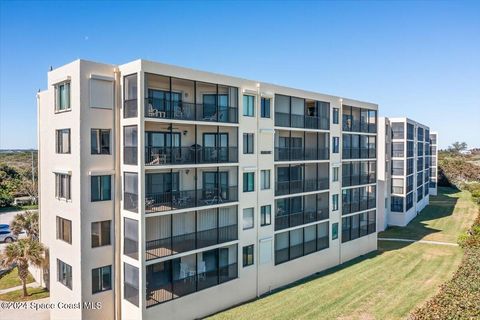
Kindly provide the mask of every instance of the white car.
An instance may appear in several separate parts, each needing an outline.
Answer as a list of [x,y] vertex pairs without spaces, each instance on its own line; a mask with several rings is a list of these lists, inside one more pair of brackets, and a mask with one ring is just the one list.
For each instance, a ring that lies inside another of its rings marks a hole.
[[24,231],[20,232],[20,233],[18,236],[13,234],[11,230],[8,228],[6,229],[0,229],[0,242],[10,243],[20,238],[21,239],[26,238],[26,232]]

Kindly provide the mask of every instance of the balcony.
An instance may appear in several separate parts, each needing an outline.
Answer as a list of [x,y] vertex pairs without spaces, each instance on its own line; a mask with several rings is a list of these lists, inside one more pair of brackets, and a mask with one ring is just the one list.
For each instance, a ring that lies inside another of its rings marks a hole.
[[305,211],[279,215],[275,217],[275,231],[297,226],[310,223],[312,222],[324,220],[329,218],[329,212],[328,207],[324,207],[326,208],[321,208],[317,211]]
[[308,116],[303,115],[299,114],[292,114],[279,112],[275,112],[275,126],[312,129],[329,130],[329,118],[324,117]]
[[284,147],[275,147],[275,161],[290,161],[313,160],[329,160],[329,148],[304,148],[302,147],[298,148],[290,147],[292,148]]
[[276,94],[275,97],[275,126],[314,129],[329,130],[330,120],[330,104],[327,102],[318,101],[287,96]]
[[147,266],[146,304],[147,308],[170,300],[174,299],[217,285],[234,279],[238,277],[237,251],[237,245],[229,246],[180,257],[180,258],[161,262]]
[[196,164],[225,163],[234,163],[238,162],[238,147],[202,147],[196,144],[189,147],[145,147],[145,165],[150,166]]
[[145,118],[168,119],[174,120],[197,121],[232,123],[238,123],[238,108],[227,106],[219,106],[214,104],[196,103],[191,103],[180,101],[169,101],[164,99],[146,98],[145,103]]
[[342,159],[372,159],[376,158],[376,148],[346,148],[344,147],[342,151]]
[[343,105],[342,126],[342,131],[352,132],[375,133],[377,132],[377,111]]
[[318,179],[314,179],[296,180],[276,182],[275,195],[278,196],[289,194],[293,194],[298,193],[314,191],[327,190],[329,189],[329,178],[320,178]]
[[158,216],[147,218],[146,239],[146,260],[154,259],[164,257],[207,247],[231,241],[238,240],[237,206],[222,208],[221,212],[219,208],[171,215]]

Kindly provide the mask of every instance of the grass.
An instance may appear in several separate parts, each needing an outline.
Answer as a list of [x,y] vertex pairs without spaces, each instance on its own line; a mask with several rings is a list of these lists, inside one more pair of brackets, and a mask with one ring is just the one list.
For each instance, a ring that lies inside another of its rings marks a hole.
[[[16,267],[13,269],[8,273],[4,275],[0,279],[0,290],[22,285],[21,281],[18,277],[18,270]],[[30,272],[27,278],[27,283],[35,282]]]
[[379,237],[390,238],[401,238],[405,239],[441,241],[456,243],[459,233],[466,231],[471,225],[477,214],[477,209],[472,200],[470,193],[466,191],[462,191],[450,188],[438,188],[439,195],[435,197],[430,197],[430,205],[425,208],[417,217],[410,222],[407,228],[396,227],[392,227],[378,235]]
[[28,295],[27,297],[23,297],[23,289],[13,291],[2,294],[0,294],[0,300],[3,301],[28,301],[40,299],[49,297],[49,291],[45,288],[40,287],[36,288],[27,288]]
[[[405,319],[411,311],[420,306],[438,292],[441,284],[451,278],[461,261],[463,252],[460,247],[415,243],[379,241],[378,251],[358,258],[309,278],[303,280],[272,294],[212,316],[211,319],[384,319]],[[439,190],[439,197],[431,197],[431,204],[406,228],[389,230],[381,236],[418,239],[424,239],[455,242],[458,234],[468,228],[472,223],[476,215],[476,209],[468,193],[446,188]]]

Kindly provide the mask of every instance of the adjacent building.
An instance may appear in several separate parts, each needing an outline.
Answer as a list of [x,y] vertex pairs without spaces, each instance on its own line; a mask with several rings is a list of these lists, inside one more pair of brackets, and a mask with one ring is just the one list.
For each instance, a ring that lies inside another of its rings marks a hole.
[[379,196],[378,208],[379,212],[379,230],[383,230],[388,226],[406,226],[429,202],[430,170],[430,132],[429,127],[407,118],[382,118],[378,121],[381,127],[379,131],[379,143],[383,149],[381,154],[385,154],[385,158],[381,165],[385,171],[380,174],[381,197]]
[[[376,217],[377,203],[377,146],[385,143],[377,135],[377,105],[344,98],[141,60],[118,66],[78,60],[48,72],[48,88],[38,94],[40,216],[41,240],[48,247],[49,269],[45,271],[45,281],[50,290],[51,301],[70,303],[101,302],[101,311],[89,308],[52,309],[51,318],[76,319],[155,319],[160,313],[164,318],[186,319],[202,317],[251,299],[309,275],[339,264],[377,249]],[[395,165],[395,209],[402,203],[404,210],[395,214],[410,215],[407,199],[418,193],[424,198],[423,185],[426,166],[428,128],[405,119],[392,121]],[[419,169],[407,174],[411,157]],[[398,143],[402,143],[406,154],[399,154]],[[413,186],[405,181],[413,174]],[[428,203],[428,198],[419,203],[418,208]],[[399,225],[409,220],[398,217]],[[398,179],[405,179],[400,190]],[[421,180],[417,191],[411,190]]]
[[437,146],[438,134],[437,132],[431,132],[430,135],[430,155],[431,159],[430,164],[430,175],[429,194],[432,195],[436,196],[437,194],[438,182],[438,150]]

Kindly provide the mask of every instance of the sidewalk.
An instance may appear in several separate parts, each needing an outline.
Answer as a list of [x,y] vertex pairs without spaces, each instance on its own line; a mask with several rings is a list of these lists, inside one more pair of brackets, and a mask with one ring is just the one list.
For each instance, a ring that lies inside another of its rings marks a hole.
[[[24,287],[21,285],[19,286],[13,287],[1,290],[0,289],[0,294],[2,294],[7,293],[13,291],[20,290]],[[36,282],[31,282],[33,283],[26,284],[27,288],[30,287],[39,287],[40,285],[40,284]]]

